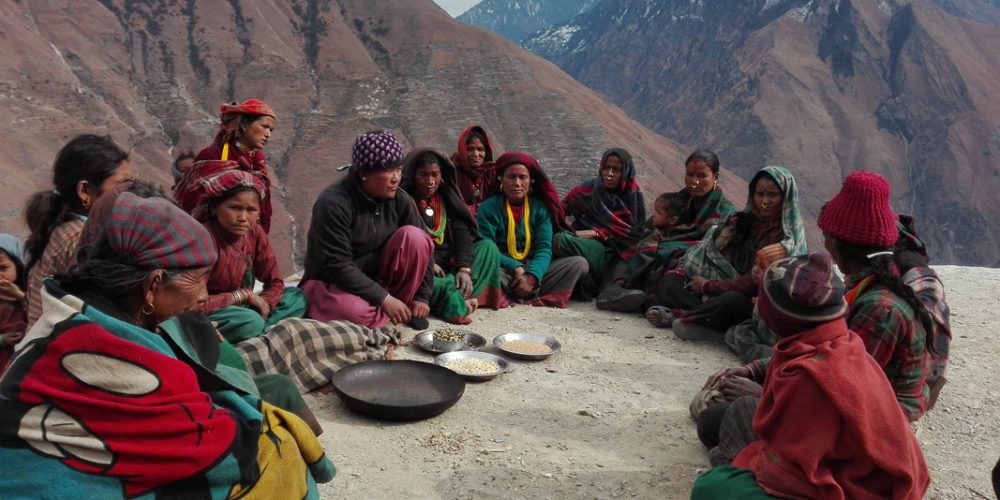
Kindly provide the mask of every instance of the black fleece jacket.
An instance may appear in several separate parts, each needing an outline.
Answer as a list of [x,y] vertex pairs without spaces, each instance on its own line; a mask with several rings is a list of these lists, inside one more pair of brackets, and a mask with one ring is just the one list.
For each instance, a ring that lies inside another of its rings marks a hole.
[[[327,187],[318,197],[313,207],[310,227],[307,237],[307,246],[303,280],[316,279],[335,285],[343,291],[359,296],[378,308],[389,294],[377,281],[379,260],[385,243],[400,226],[411,225],[424,229],[411,197],[402,189],[398,189],[394,199],[376,200],[367,195],[351,172],[344,179]],[[414,300],[429,303],[432,291],[433,269],[434,261],[432,257]]]

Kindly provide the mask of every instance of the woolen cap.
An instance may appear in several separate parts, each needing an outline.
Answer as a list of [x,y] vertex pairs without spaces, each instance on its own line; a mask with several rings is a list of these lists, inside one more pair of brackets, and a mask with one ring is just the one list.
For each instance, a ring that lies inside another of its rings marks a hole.
[[768,268],[760,284],[757,305],[760,316],[771,330],[779,336],[786,337],[823,323],[838,319],[845,314],[847,307],[844,297],[845,287],[842,280],[834,273],[831,255],[825,252],[815,252],[802,256],[789,258],[777,261]]
[[[108,200],[111,210],[100,210],[100,217],[90,217],[87,223],[101,229],[114,251],[142,269],[161,269],[176,270],[211,266],[216,262],[218,254],[211,236],[204,226],[171,202],[163,198],[143,198],[129,192],[124,192]],[[102,196],[97,202],[105,201],[106,196]]]
[[404,158],[402,145],[389,130],[381,130],[367,132],[360,135],[355,139],[352,149],[352,164],[354,169],[359,172],[379,171],[401,166]]
[[898,238],[897,217],[890,205],[891,188],[887,180],[878,174],[867,171],[854,171],[847,176],[839,193],[827,203],[818,220],[818,224],[821,230],[847,242],[872,247],[888,247],[893,245]]

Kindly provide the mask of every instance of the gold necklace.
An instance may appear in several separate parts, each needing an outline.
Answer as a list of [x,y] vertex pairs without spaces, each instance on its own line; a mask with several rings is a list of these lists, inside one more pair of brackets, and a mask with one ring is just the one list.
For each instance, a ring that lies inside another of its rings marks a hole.
[[513,258],[522,262],[530,253],[531,239],[530,223],[529,219],[530,215],[530,207],[528,198],[525,196],[524,203],[523,219],[525,234],[525,241],[524,250],[517,252],[516,231],[516,224],[512,210],[509,201],[505,201],[505,206],[508,218],[507,244],[508,254]]

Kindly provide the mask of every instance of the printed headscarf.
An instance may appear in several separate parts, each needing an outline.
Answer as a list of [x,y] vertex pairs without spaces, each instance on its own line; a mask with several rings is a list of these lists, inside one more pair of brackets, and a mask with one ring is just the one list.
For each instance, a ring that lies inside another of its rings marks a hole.
[[450,160],[439,152],[431,148],[417,148],[406,155],[400,185],[415,200],[422,198],[415,185],[416,167],[417,160],[425,154],[430,153],[437,157],[441,172],[442,180],[441,185],[436,192],[444,202],[449,218],[454,217],[466,223],[475,236],[477,232],[477,223],[459,194],[456,184],[456,168]]
[[[206,211],[212,200],[228,190],[241,185],[253,188],[260,194],[262,208],[266,205],[269,188],[269,178],[266,171],[248,170],[245,164],[238,161],[205,160],[197,162],[184,174],[179,182],[174,186],[173,195],[182,209],[189,213],[199,221],[205,221],[208,215]],[[262,209],[261,225],[267,228],[264,223],[264,214]]]
[[[760,170],[754,177],[755,179],[765,173],[777,183],[783,194],[782,205],[782,224],[784,236],[780,243],[785,248],[787,256],[793,257],[807,254],[807,244],[805,236],[803,220],[800,213],[796,183],[793,175],[787,168],[780,166],[767,166]],[[745,212],[750,212],[753,204],[753,189],[755,185],[752,180],[749,192]]]
[[268,116],[277,119],[271,107],[266,103],[260,100],[251,98],[241,103],[234,101],[227,104],[220,105],[220,126],[216,136],[215,142],[221,145],[233,142],[240,138],[241,131],[240,127],[241,121],[240,117],[245,115],[258,116]]
[[205,227],[168,200],[159,197],[143,198],[129,192],[122,192],[116,196],[113,192],[99,198],[91,212],[84,231],[89,241],[81,240],[81,247],[85,243],[92,243],[94,238],[106,237],[111,248],[119,255],[138,267],[145,269],[185,269],[212,266],[218,255],[211,236]]
[[236,100],[229,103],[220,105],[220,116],[223,122],[228,121],[227,118],[233,115],[253,115],[270,116],[277,119],[271,107],[266,102],[253,98],[238,104]]
[[[613,148],[604,152],[599,164],[597,177],[587,180],[569,192],[562,202],[566,214],[574,218],[572,225],[574,229],[593,229],[620,254],[635,246],[644,234],[646,217],[643,193],[635,180],[635,167],[631,156],[625,149]],[[621,180],[615,190],[606,188],[601,177],[609,156],[616,156],[621,160],[623,167]]]
[[238,187],[245,187],[253,189],[258,195],[262,204],[266,197],[266,189],[262,180],[257,176],[241,170],[231,169],[202,178],[197,184],[198,192],[198,200],[190,215],[200,222],[206,222],[212,217],[211,206],[220,201],[220,197],[229,191]]
[[784,236],[779,243],[785,250],[787,256],[794,257],[806,254],[807,248],[803,224],[798,205],[798,197],[794,177],[786,168],[779,166],[769,166],[757,171],[749,187],[746,207],[740,212],[730,214],[719,224],[710,229],[699,243],[688,250],[682,258],[679,267],[683,268],[688,276],[699,276],[711,280],[739,277],[740,273],[716,246],[715,240],[720,231],[727,227],[727,223],[732,217],[745,216],[752,213],[753,193],[757,180],[766,175],[777,183],[783,194],[781,223]]
[[[559,201],[558,194],[554,186],[542,169],[536,159],[529,155],[518,151],[510,151],[505,153],[497,160],[494,172],[497,178],[502,177],[505,170],[510,166],[516,164],[521,164],[527,166],[532,184],[530,194],[543,201],[550,212],[553,226],[553,233],[568,229],[565,224],[565,213]],[[501,184],[498,179],[493,194],[502,196]]]

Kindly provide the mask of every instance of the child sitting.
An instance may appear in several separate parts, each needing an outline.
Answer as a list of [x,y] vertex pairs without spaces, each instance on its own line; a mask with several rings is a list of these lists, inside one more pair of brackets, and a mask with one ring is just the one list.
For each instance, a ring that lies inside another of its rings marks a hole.
[[677,226],[685,208],[685,199],[680,192],[662,194],[654,201],[654,210],[650,220],[651,230],[635,247],[625,254],[624,268],[619,270],[617,278],[598,296],[596,305],[599,309],[626,312],[636,312],[643,308],[651,291],[643,291],[656,282],[647,283],[647,277],[656,270],[672,269],[689,246],[671,238],[671,230]]

